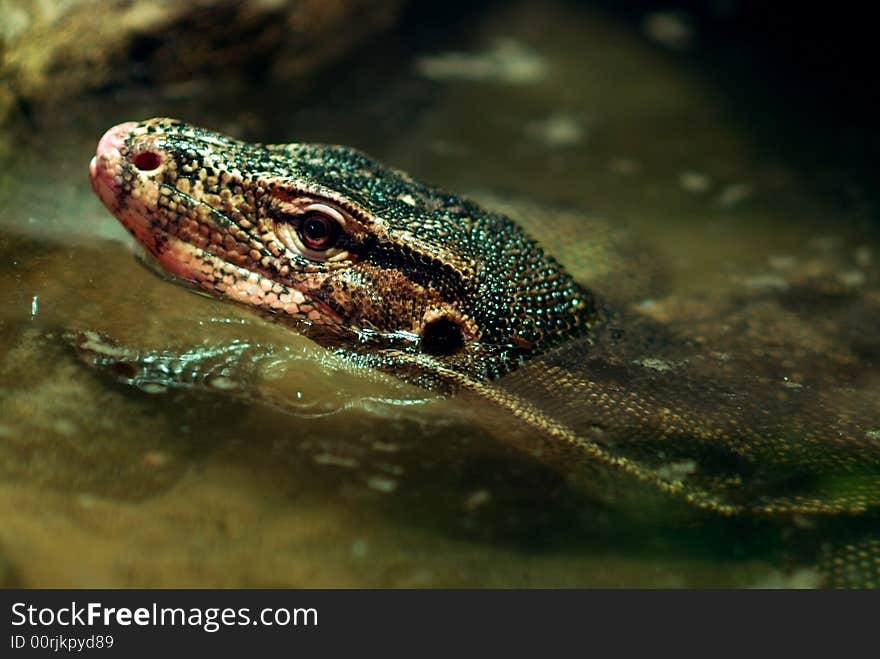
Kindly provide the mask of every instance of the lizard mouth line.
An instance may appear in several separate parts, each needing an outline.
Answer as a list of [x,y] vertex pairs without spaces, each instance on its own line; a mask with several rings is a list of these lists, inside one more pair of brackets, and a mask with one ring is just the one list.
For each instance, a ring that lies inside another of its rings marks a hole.
[[[346,325],[343,319],[326,304],[293,287],[275,282],[270,278],[228,261],[162,229],[152,227],[138,214],[140,222],[137,226],[130,225],[127,220],[120,220],[135,236],[136,255],[143,266],[161,278],[185,286],[188,290],[210,298],[226,297],[250,309],[257,309],[302,325],[298,331],[314,337],[346,337],[347,341],[362,345],[381,345],[388,348],[408,349],[418,342],[418,335],[406,331],[384,332],[368,328],[355,328]],[[145,232],[150,238],[149,242],[143,240],[138,232]]]
[[150,243],[141,240],[135,228],[134,233],[156,270],[163,270],[177,280],[182,280],[187,286],[209,295],[226,297],[249,307],[261,309],[274,314],[313,325],[330,326],[341,326],[344,320],[326,304],[309,296],[299,289],[278,283],[263,275],[233,263],[186,241],[167,231],[152,227],[150,231]]

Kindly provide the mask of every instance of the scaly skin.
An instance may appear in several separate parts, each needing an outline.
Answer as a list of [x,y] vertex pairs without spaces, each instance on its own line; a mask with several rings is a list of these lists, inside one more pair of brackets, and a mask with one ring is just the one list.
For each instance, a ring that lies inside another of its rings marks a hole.
[[[113,127],[102,139],[90,169],[92,185],[104,203],[171,274],[213,293],[279,316],[325,345],[369,346],[370,354],[382,353],[385,360],[412,354],[478,380],[499,376],[524,359],[588,330],[599,316],[592,297],[512,221],[437,188],[417,183],[401,172],[382,166],[350,148],[311,144],[251,145],[169,119],[155,119]],[[309,249],[301,232],[308,221],[321,223],[333,238],[324,249]]]
[[[423,184],[345,147],[303,144],[251,145],[165,118],[113,127],[102,139],[90,168],[92,186],[105,204],[168,271],[202,289],[275,316],[323,344],[340,349],[407,380],[432,389],[478,395],[471,402],[509,415],[505,440],[569,472],[605,502],[655,515],[655,496],[700,516],[747,517],[780,523],[795,536],[810,535],[796,547],[808,564],[820,563],[826,585],[880,585],[880,420],[876,415],[876,371],[869,356],[880,352],[874,333],[853,332],[853,328],[875,326],[880,315],[875,287],[855,302],[849,291],[826,287],[814,295],[800,282],[778,299],[767,296],[678,310],[664,323],[627,311],[609,312],[514,222],[470,201]],[[101,354],[100,342],[89,338],[78,345],[93,363],[124,364],[134,382],[158,360],[125,360],[117,348]],[[798,316],[803,292],[809,304],[828,302],[827,309]]]

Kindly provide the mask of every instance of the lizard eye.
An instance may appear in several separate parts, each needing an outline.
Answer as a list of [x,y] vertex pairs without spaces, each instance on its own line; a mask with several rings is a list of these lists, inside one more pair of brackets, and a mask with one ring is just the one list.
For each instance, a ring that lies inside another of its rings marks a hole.
[[305,215],[300,222],[298,232],[304,246],[308,249],[315,251],[325,251],[334,245],[340,234],[340,225],[336,220],[322,213],[313,211]]
[[325,204],[314,203],[305,207],[299,212],[283,216],[275,225],[275,233],[280,242],[288,249],[308,259],[315,261],[340,260],[347,257],[348,253],[339,247],[340,239],[344,232],[345,218],[338,210]]

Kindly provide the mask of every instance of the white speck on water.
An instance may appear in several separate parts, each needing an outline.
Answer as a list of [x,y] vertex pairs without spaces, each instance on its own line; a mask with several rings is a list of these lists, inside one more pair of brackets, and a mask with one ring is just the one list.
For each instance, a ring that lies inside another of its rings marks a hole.
[[372,476],[367,481],[367,486],[372,489],[380,492],[387,493],[393,492],[398,487],[398,481],[381,476]]
[[374,441],[371,446],[374,450],[385,453],[394,453],[400,450],[399,445],[390,442],[380,441]]
[[142,457],[142,462],[144,466],[152,468],[158,468],[166,466],[169,462],[170,458],[168,454],[162,451],[155,450],[151,450],[144,453]]
[[550,147],[560,147],[571,146],[579,143],[585,138],[585,130],[580,121],[570,115],[562,114],[555,114],[540,120],[531,121],[526,125],[525,130],[527,136]]
[[349,457],[336,455],[329,453],[323,453],[314,456],[314,460],[317,464],[343,467],[348,468],[353,468],[357,467],[359,463],[356,459]]
[[96,504],[98,504],[100,500],[97,496],[88,493],[84,493],[79,495],[76,499],[77,503],[82,507],[88,509],[94,508]]
[[357,538],[352,542],[351,549],[351,556],[355,559],[362,559],[366,557],[369,551],[369,543],[364,538]]
[[871,430],[866,433],[866,438],[867,438],[871,440],[880,440],[880,429],[873,429],[875,430]]
[[658,358],[652,358],[648,357],[637,360],[633,360],[635,364],[661,372],[671,370],[674,365],[668,361]]
[[865,284],[867,279],[865,274],[862,271],[855,270],[843,272],[838,274],[837,278],[843,285],[852,288],[858,287]]
[[806,515],[796,514],[792,516],[791,520],[795,527],[805,529],[815,529],[818,525],[816,520]]
[[719,204],[724,208],[731,208],[750,198],[753,193],[753,189],[751,185],[747,183],[736,183],[725,186],[718,198]]
[[163,393],[167,391],[167,386],[161,383],[157,382],[142,382],[137,384],[138,388],[142,391],[149,394],[159,394]]
[[770,588],[790,590],[795,589],[803,590],[822,587],[822,577],[814,570],[804,568],[795,571],[790,574],[776,571],[772,572],[758,582],[752,584],[749,588],[758,588],[765,590]]
[[378,465],[378,468],[387,473],[396,476],[402,476],[405,472],[405,468],[400,465],[388,463],[385,463]]
[[82,343],[82,348],[96,353],[103,356],[110,357],[117,357],[121,358],[126,356],[126,351],[106,342],[98,333],[91,331],[85,331],[83,334],[87,340]]
[[419,568],[407,576],[401,581],[396,584],[398,587],[409,588],[431,586],[434,581],[433,572],[425,568]]
[[694,38],[694,29],[690,18],[686,13],[679,11],[656,11],[646,15],[642,22],[642,32],[648,38],[668,48],[675,50],[686,50],[692,45]]
[[465,501],[464,506],[467,511],[472,511],[488,503],[491,499],[491,494],[487,489],[482,489],[476,491],[469,495]]
[[776,275],[767,274],[765,275],[759,275],[747,278],[743,283],[748,287],[754,289],[783,291],[789,289],[789,284],[787,280],[780,276]]
[[857,265],[861,267],[866,267],[871,265],[873,260],[873,254],[870,246],[859,246],[854,252],[854,258]]
[[55,420],[53,427],[55,431],[62,435],[71,436],[75,434],[77,430],[77,428],[75,424],[69,420],[63,418]]
[[512,84],[526,84],[540,81],[545,77],[547,68],[544,59],[538,54],[519,42],[512,39],[498,39],[490,50],[482,53],[451,52],[422,57],[416,60],[415,65],[417,72],[426,78],[442,81],[482,81]]
[[751,588],[766,589],[815,589],[821,587],[822,578],[816,571],[804,568],[796,570],[790,574],[774,571],[757,583],[752,584]]
[[788,255],[778,255],[768,257],[768,263],[770,267],[776,270],[783,270],[790,269],[796,265],[797,261],[795,257]]
[[787,585],[785,587],[788,589],[815,589],[819,588],[822,582],[821,576],[814,570],[803,568],[795,571],[789,576]]
[[240,387],[238,382],[230,378],[223,376],[217,376],[209,380],[209,385],[214,388],[225,391],[237,389]]
[[697,468],[696,462],[692,460],[684,460],[677,462],[669,463],[661,466],[657,469],[656,473],[659,478],[670,481],[682,481],[688,476],[696,472]]
[[688,192],[699,194],[707,193],[712,187],[712,180],[708,175],[697,171],[688,170],[683,172],[679,175],[679,184],[681,188]]
[[406,193],[407,194],[402,194],[398,195],[397,199],[411,206],[417,206],[415,199],[410,194]]

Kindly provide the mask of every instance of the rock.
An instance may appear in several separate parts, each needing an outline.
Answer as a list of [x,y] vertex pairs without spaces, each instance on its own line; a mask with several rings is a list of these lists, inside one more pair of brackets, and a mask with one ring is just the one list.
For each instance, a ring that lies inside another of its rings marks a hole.
[[178,83],[201,77],[227,77],[245,75],[282,75],[305,74],[347,52],[369,35],[392,25],[404,0],[205,0],[190,3],[173,0],[0,0],[0,126],[17,105],[41,106],[58,102],[82,92],[138,81],[154,84]]

